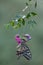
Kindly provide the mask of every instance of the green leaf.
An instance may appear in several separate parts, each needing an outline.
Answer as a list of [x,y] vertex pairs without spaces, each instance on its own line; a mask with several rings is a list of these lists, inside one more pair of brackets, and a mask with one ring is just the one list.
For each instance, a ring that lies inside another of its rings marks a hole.
[[19,18],[18,21],[20,24],[22,20],[22,18]]
[[14,25],[13,28],[16,29],[18,28],[18,25]]
[[38,14],[34,12],[33,12],[30,13],[34,16]]
[[21,17],[18,21],[20,25],[21,24],[25,25],[25,20],[22,18]]
[[26,20],[22,19],[22,24],[25,25],[25,21]]
[[26,6],[28,6],[28,3],[26,1]]
[[35,9],[37,6],[37,0],[35,3]]
[[20,18],[19,17],[18,22],[22,20],[22,18]]
[[21,28],[21,24],[20,23],[17,24],[19,28],[20,26]]
[[31,16],[31,14],[29,12],[26,17],[26,18],[30,18]]
[[14,24],[14,20],[11,20],[10,23],[11,26],[14,26],[15,22]]

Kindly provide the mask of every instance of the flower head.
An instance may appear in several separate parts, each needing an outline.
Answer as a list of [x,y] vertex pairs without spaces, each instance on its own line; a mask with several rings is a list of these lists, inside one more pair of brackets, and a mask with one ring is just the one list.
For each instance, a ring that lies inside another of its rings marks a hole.
[[21,39],[18,33],[15,37],[16,40],[18,44],[21,44]]

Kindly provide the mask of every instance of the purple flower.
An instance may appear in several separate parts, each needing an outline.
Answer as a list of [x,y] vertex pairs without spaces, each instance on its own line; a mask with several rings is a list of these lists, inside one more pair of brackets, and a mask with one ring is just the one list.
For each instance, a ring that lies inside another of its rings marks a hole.
[[18,33],[15,37],[16,41],[17,41],[18,45],[21,44],[21,39]]

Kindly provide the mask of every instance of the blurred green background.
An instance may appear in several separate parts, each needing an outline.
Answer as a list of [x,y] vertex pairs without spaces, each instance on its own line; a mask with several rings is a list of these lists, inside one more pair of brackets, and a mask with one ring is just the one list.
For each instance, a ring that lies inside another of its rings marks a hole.
[[[34,28],[33,26],[33,29],[29,30],[29,26],[26,27],[25,25],[25,27],[20,29],[21,30],[15,30],[11,28],[8,30],[6,30],[5,26],[4,28],[4,24],[5,24],[9,22],[9,20],[14,19],[17,13],[22,10],[25,6],[25,2],[29,0],[0,0],[0,65],[43,65],[43,0],[37,0],[38,6],[37,5],[37,10],[36,10],[38,14],[38,17],[36,19],[37,24]],[[27,43],[29,46],[31,50],[32,54],[32,60],[31,61],[27,61],[24,57],[19,60],[17,60],[16,52],[16,48],[17,44],[14,37],[17,33],[24,34],[25,33],[29,33],[31,35],[32,39],[32,40]]]

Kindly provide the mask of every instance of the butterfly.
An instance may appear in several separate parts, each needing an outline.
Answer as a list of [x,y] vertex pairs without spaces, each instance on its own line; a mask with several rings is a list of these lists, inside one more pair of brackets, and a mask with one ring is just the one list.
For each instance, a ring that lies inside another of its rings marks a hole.
[[[17,54],[16,54],[18,57],[19,60],[21,56],[25,57],[27,60],[30,60],[32,58],[32,55],[30,50],[28,46],[25,42],[27,41],[25,39],[21,39],[23,41],[21,42],[21,48],[22,48],[21,50],[23,51],[17,51]],[[24,49],[23,48],[24,48]],[[23,50],[22,49],[23,49]]]

